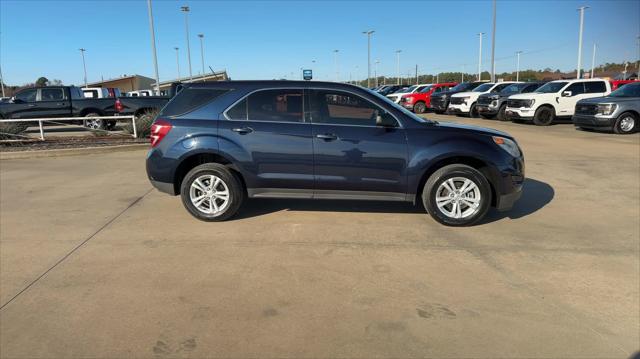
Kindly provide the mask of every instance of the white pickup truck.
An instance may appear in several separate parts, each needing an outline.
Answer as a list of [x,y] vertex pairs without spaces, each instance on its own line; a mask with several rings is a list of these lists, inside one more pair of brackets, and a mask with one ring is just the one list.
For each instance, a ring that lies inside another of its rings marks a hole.
[[468,114],[470,117],[475,118],[479,116],[478,112],[476,108],[476,103],[480,95],[487,93],[498,93],[508,86],[519,82],[509,81],[503,81],[505,82],[493,83],[486,83],[479,86],[468,92],[463,92],[452,95],[450,101],[447,111],[456,115],[463,114]]
[[611,85],[608,80],[600,79],[576,79],[572,80],[558,80],[549,82],[531,93],[513,95],[508,98],[505,113],[506,118],[511,120],[532,121],[537,125],[543,126],[552,124],[557,118],[561,117],[570,118],[574,113],[576,104],[579,100],[605,96],[611,92]]

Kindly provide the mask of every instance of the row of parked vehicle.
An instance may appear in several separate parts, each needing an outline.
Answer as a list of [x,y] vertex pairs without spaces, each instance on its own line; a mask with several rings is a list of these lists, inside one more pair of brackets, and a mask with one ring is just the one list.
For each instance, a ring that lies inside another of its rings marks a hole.
[[541,126],[550,125],[557,121],[571,119],[577,128],[594,129],[608,129],[620,134],[637,132],[640,119],[640,83],[636,80],[611,80],[594,78],[590,79],[559,80],[547,82],[524,82],[506,81],[494,83],[488,82],[477,82],[425,84],[409,86],[384,86],[374,89],[394,102],[416,113],[423,113],[430,110],[441,114],[445,113],[505,121],[529,121]]

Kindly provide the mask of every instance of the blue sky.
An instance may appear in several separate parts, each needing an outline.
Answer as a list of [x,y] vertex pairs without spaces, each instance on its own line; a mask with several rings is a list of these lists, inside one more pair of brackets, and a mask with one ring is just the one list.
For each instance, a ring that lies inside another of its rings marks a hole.
[[[372,38],[372,60],[380,59],[378,74],[392,76],[396,74],[395,50],[401,49],[401,74],[408,74],[418,64],[420,74],[462,70],[463,63],[468,73],[477,72],[478,32],[486,32],[483,44],[483,70],[489,70],[491,22],[491,1],[482,1],[193,1],[154,0],[153,4],[160,80],[174,79],[177,72],[174,46],[179,46],[181,75],[187,74],[186,45],[183,14],[178,9],[183,5],[191,6],[190,31],[192,67],[195,75],[201,68],[198,33],[204,33],[205,65],[217,70],[226,69],[233,79],[299,78],[301,67],[314,68],[314,78],[322,80],[335,80],[334,49],[339,49],[340,80],[366,77],[366,37],[361,32],[369,28],[376,31]],[[85,47],[89,82],[134,73],[153,77],[151,50],[146,1],[22,1],[0,0],[0,59],[6,84],[33,82],[41,75],[81,85],[83,76],[79,47]],[[577,60],[578,16],[577,7],[586,4],[583,65],[590,67],[593,42],[598,42],[597,63],[631,61],[637,58],[637,37],[640,33],[640,1],[571,1],[497,1],[496,68],[498,72],[515,70],[515,52],[522,49],[521,68],[575,69]]]

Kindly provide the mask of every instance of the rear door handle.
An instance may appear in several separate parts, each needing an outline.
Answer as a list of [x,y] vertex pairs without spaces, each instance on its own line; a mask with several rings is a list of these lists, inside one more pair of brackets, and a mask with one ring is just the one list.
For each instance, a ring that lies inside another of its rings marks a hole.
[[334,134],[317,134],[315,137],[319,139],[321,139],[327,141],[333,141],[337,139],[337,136]]
[[253,132],[253,129],[249,127],[243,127],[239,128],[233,128],[232,131],[243,135],[246,134]]
[[37,105],[35,104],[28,104],[28,107],[34,107]]

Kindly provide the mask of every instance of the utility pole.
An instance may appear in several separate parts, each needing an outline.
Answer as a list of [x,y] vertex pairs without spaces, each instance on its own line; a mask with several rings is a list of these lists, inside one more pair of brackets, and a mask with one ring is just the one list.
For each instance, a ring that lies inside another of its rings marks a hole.
[[583,6],[579,8],[576,10],[580,11],[580,17],[579,34],[578,51],[577,70],[577,74],[576,78],[579,79],[581,78],[582,56],[582,44],[583,34],[584,14],[584,10],[590,7],[587,6]]
[[418,65],[416,63],[415,69],[415,71],[416,83],[414,84],[418,85]]
[[181,6],[181,11],[184,12],[185,16],[185,26],[186,32],[187,48],[188,62],[189,72],[189,76],[191,81],[193,80],[192,71],[191,59],[190,54],[190,45],[189,36],[188,15],[189,11],[190,13],[190,8],[187,6]]
[[377,60],[375,62],[374,70],[375,82],[375,86],[377,87],[379,86],[379,82],[377,72],[378,65],[380,62],[381,61]]
[[484,34],[485,33],[481,32],[479,34],[478,32],[479,40],[479,48],[478,67],[478,72],[477,81],[481,81],[481,76],[482,56],[482,38]]
[[637,60],[636,71],[638,76],[640,77],[640,35],[638,35],[637,38],[637,45],[638,49]]
[[368,47],[367,54],[367,88],[370,88],[371,68],[370,54],[371,46],[371,35],[376,31],[372,30],[366,30],[368,31],[363,31],[363,34],[367,35],[367,43]]
[[465,70],[465,66],[463,63],[462,67],[461,78],[461,83],[464,82],[464,74]]
[[629,64],[629,63],[627,60],[624,65],[625,65],[624,67],[623,76],[623,80],[626,80],[627,78],[627,68]]
[[[151,41],[152,51],[154,66],[156,85],[156,94],[158,95],[160,94],[159,83],[159,78],[157,58],[156,50],[155,37],[154,23],[153,19],[152,8],[151,0],[147,0],[148,10],[149,23],[151,36]],[[86,74],[85,77],[86,79]]]
[[401,50],[396,50],[397,58],[397,85],[400,85],[400,53],[403,51]]
[[591,73],[590,78],[593,79],[594,77],[595,62],[596,52],[596,48],[597,46],[595,42],[594,41],[593,47],[592,58],[592,62]]
[[205,82],[204,79],[205,74],[204,57],[203,42],[204,34],[198,34],[197,36],[199,37],[200,41],[201,52],[201,56],[202,70],[203,82]]
[[492,36],[492,40],[491,61],[491,82],[495,82],[495,46],[496,24],[496,0],[493,0],[493,17]]
[[439,73],[437,73],[436,78],[436,84],[439,83]]
[[6,97],[5,96],[4,79],[2,75],[1,65],[0,68],[0,85],[2,93],[2,97]]
[[[87,82],[87,75],[85,59],[84,52],[87,50],[84,48],[80,48],[79,50],[81,53],[83,63],[84,73],[84,78],[85,88],[88,87]],[[151,0],[147,0],[149,1]]]
[[517,62],[516,77],[516,81],[519,81],[519,77],[520,63],[520,56],[522,52],[523,51],[518,51],[516,52],[517,58]]
[[338,56],[339,50],[337,49],[335,50],[333,50],[334,54],[336,77],[336,82],[340,82],[339,75],[339,71]]
[[181,76],[180,75],[179,55],[179,47],[174,47],[175,52],[176,50],[176,55],[177,73],[177,78],[179,82]]

